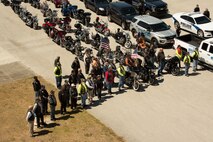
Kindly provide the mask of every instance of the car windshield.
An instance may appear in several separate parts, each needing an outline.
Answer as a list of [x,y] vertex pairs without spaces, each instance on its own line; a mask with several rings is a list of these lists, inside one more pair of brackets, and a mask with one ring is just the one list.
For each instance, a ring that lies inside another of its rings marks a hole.
[[96,3],[99,4],[107,4],[110,3],[106,0],[96,0]]
[[195,18],[196,23],[199,24],[203,24],[211,22],[207,17],[203,16]]
[[150,26],[152,31],[155,32],[164,31],[169,29],[168,25],[163,22],[160,23],[151,25]]
[[132,15],[136,14],[136,12],[134,8],[130,7],[126,7],[121,9],[121,14],[124,15]]

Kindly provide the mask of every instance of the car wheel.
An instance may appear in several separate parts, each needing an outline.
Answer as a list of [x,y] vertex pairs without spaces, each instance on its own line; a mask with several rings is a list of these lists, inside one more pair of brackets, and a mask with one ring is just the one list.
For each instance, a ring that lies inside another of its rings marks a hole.
[[151,45],[155,46],[153,47],[158,47],[158,42],[156,38],[153,38],[151,41]]
[[204,34],[202,30],[198,30],[197,34],[199,38],[200,37],[203,38],[204,36]]
[[108,14],[108,21],[111,22],[112,22],[111,16],[112,15]]
[[180,26],[179,22],[175,21],[174,26],[176,30],[179,29],[180,29]]
[[126,30],[125,29],[127,28],[126,23],[127,22],[122,22],[121,25],[122,29]]
[[146,10],[145,13],[147,15],[151,15],[151,11],[150,10]]

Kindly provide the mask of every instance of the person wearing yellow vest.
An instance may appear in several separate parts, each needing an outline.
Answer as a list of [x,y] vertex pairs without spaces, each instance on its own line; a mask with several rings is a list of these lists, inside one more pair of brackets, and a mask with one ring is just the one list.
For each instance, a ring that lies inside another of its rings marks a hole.
[[118,69],[117,67],[117,72],[119,76],[119,79],[118,90],[121,91],[121,87],[124,88],[124,84],[126,72],[122,64],[120,62]]
[[199,55],[198,48],[195,48],[195,50],[192,54],[193,64],[193,71],[196,72],[198,63],[198,59]]
[[190,58],[189,52],[186,52],[186,54],[183,61],[185,66],[185,76],[187,76],[188,78],[189,74],[188,76],[188,71],[190,66],[191,60],[191,56]]
[[54,69],[54,72],[56,80],[56,85],[59,90],[61,88],[62,76],[62,71],[61,64],[59,63],[57,63]]
[[85,79],[81,79],[81,83],[79,85],[77,89],[78,94],[82,97],[81,98],[82,103],[81,104],[84,109],[86,106],[87,92],[87,88],[85,83]]
[[183,55],[182,54],[182,50],[180,45],[178,45],[176,51],[176,56],[178,57],[179,61],[179,66],[181,69],[181,63],[180,63],[182,59]]

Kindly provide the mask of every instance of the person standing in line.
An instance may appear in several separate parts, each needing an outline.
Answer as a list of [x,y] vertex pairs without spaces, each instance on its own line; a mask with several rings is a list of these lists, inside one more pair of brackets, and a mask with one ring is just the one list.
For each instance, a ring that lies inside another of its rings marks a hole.
[[60,64],[61,66],[60,60],[60,56],[58,56],[54,61],[54,65],[56,68],[57,64]]
[[33,111],[31,110],[33,110],[33,106],[29,106],[27,113],[26,120],[28,123],[30,136],[33,137],[34,137],[33,133],[34,135],[34,125],[35,115]]
[[77,75],[79,68],[80,70],[80,63],[77,57],[75,57],[75,59],[72,63],[71,67],[75,72]]
[[36,116],[37,128],[41,128],[40,125],[40,124],[44,126],[48,125],[44,122],[43,109],[42,103],[40,98],[39,96],[36,100],[36,101],[33,108],[33,112],[34,112]]
[[191,59],[189,55],[189,51],[188,53],[187,51],[183,61],[185,66],[185,76],[189,77],[187,76],[189,76],[188,71],[190,67]]
[[204,12],[203,11],[203,15],[204,15],[210,19],[210,13],[208,9],[206,8]]
[[76,75],[74,70],[72,70],[70,75],[69,78],[69,84],[73,84],[73,82],[76,86],[77,82],[77,73]]
[[46,90],[44,85],[41,85],[40,94],[41,96],[41,100],[43,108],[44,114],[47,114],[48,112],[48,94],[47,90]]
[[50,107],[50,113],[51,121],[55,121],[56,120],[55,115],[55,108],[57,104],[57,103],[54,93],[56,93],[52,90],[51,89],[50,94],[48,98],[49,103]]
[[81,79],[85,79],[85,76],[83,74],[81,69],[79,67],[77,75],[77,83],[80,84],[81,83]]
[[33,84],[33,86],[35,94],[35,101],[39,96],[39,92],[41,88],[41,86],[40,82],[37,77],[38,76],[34,76],[34,80],[32,84]]
[[87,78],[86,83],[87,88],[88,92],[88,96],[90,105],[92,104],[94,95],[94,86],[95,88],[94,83],[92,79],[90,74]]
[[119,76],[119,79],[118,90],[121,91],[121,87],[124,88],[124,85],[126,72],[122,64],[120,62],[118,69],[117,67],[117,72]]
[[200,12],[200,9],[198,3],[194,9],[194,12]]
[[164,48],[160,48],[159,53],[158,51],[157,56],[158,70],[158,76],[161,76],[162,74],[163,68],[164,70],[165,62],[165,55],[163,49]]
[[114,81],[114,74],[111,66],[109,65],[108,69],[105,74],[107,88],[108,90],[108,94],[110,94],[111,96],[112,92],[112,88]]
[[56,85],[59,90],[61,88],[62,76],[62,69],[60,64],[58,62],[55,68],[54,67],[54,72],[56,80]]
[[199,55],[198,49],[196,46],[195,50],[192,55],[193,63],[193,71],[196,72],[197,68]]
[[77,107],[77,97],[78,93],[76,87],[76,85],[75,84],[71,84],[71,86],[69,90],[69,92],[71,99],[71,109],[76,109]]
[[65,84],[61,87],[64,87],[64,91],[66,98],[66,107],[69,107],[70,105],[70,100],[71,102],[69,95],[70,83],[69,85],[68,80],[65,80],[64,83]]
[[101,95],[103,94],[101,94],[103,86],[103,83],[101,75],[99,75],[97,76],[96,85],[96,91],[99,101],[101,101]]
[[81,104],[84,109],[86,106],[87,92],[87,88],[85,83],[85,79],[81,79],[81,83],[79,85],[77,90],[79,95],[81,96],[81,99],[82,103]]
[[67,98],[65,92],[65,87],[64,85],[58,93],[58,97],[61,105],[60,109],[60,113],[64,115],[66,112],[66,108]]
[[85,73],[88,74],[89,74],[90,66],[90,65],[92,62],[92,57],[90,53],[86,53],[84,57],[85,65]]

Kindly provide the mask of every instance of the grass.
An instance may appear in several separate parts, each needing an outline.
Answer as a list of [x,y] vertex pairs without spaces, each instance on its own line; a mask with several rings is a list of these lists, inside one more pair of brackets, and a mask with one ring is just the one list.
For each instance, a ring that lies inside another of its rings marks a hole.
[[[0,137],[0,142],[9,142],[16,141],[27,142],[31,141],[42,142],[67,142],[65,141],[74,142],[124,142],[123,138],[118,136],[110,129],[105,126],[98,120],[91,115],[86,111],[80,109],[76,111],[72,111],[68,107],[68,113],[63,116],[58,113],[55,117],[59,119],[54,122],[49,121],[49,115],[45,116],[45,121],[50,124],[45,128],[39,129],[35,127],[35,131],[37,136],[33,138],[29,137],[28,127],[25,119],[26,113],[28,106],[33,104],[34,98],[34,94],[32,86],[32,78],[25,79],[19,80],[5,84],[0,84],[0,116],[1,120]],[[57,96],[57,90],[54,86],[50,84],[40,77],[39,78],[40,82],[45,85],[48,92],[52,89],[56,91],[56,98]],[[60,105],[58,104],[56,110],[59,110]]]

